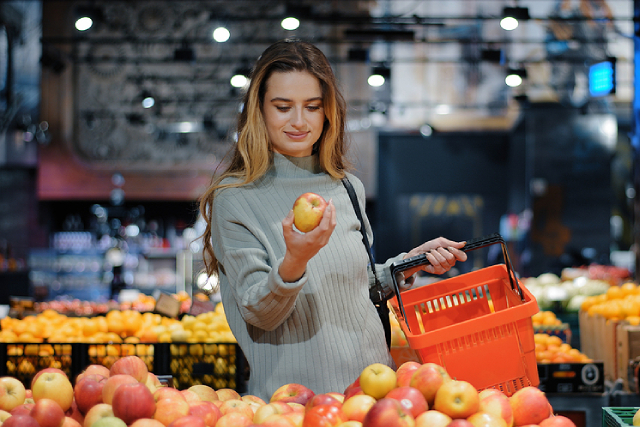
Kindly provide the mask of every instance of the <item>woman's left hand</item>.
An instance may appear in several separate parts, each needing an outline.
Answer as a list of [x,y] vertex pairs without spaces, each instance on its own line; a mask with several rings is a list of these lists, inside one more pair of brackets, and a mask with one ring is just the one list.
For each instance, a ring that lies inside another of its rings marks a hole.
[[404,259],[423,254],[425,254],[430,264],[425,265],[423,270],[429,273],[436,274],[442,274],[448,271],[459,261],[463,262],[467,260],[467,254],[460,249],[465,246],[466,242],[458,242],[447,239],[443,237],[438,238],[428,241],[413,249],[404,256]]

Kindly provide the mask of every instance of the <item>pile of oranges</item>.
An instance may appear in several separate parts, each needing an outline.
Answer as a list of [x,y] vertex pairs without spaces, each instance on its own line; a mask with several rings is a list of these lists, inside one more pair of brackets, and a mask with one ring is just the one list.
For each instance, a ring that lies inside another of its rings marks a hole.
[[635,282],[627,282],[619,286],[615,285],[610,286],[606,293],[600,295],[587,297],[583,302],[580,309],[591,316],[600,315],[609,320],[616,321],[624,320],[633,325],[640,325],[640,288]]
[[569,344],[563,342],[559,336],[552,335],[541,333],[534,334],[536,359],[538,363],[589,363],[594,361]]
[[532,316],[532,320],[533,326],[558,326],[562,324],[562,320],[558,319],[555,313],[551,311],[540,311]]
[[222,305],[218,304],[215,310],[195,316],[186,315],[180,320],[166,317],[150,312],[141,313],[136,310],[111,310],[105,316],[85,317],[70,317],[49,309],[37,315],[31,315],[21,319],[6,317],[0,320],[0,342],[15,343],[40,343],[44,342],[57,343],[121,343],[188,342],[236,342],[229,328]]

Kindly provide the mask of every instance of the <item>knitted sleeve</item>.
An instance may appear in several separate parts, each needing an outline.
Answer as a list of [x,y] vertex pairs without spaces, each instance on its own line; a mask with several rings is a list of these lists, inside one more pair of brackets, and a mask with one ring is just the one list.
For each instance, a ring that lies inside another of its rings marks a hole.
[[[307,281],[306,273],[296,282],[284,282],[277,272],[283,258],[277,257],[271,242],[255,219],[250,213],[252,209],[247,209],[237,191],[229,189],[220,192],[215,198],[212,213],[212,232],[216,234],[213,240],[214,251],[220,264],[220,272],[226,276],[230,284],[230,288],[244,321],[264,330],[274,330],[286,320],[293,310],[298,294]],[[263,206],[265,210],[270,206]]]

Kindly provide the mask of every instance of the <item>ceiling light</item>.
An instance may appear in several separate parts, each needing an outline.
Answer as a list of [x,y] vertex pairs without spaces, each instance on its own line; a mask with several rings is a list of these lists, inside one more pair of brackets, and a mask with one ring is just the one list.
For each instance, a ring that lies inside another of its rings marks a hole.
[[283,29],[291,31],[296,29],[299,27],[300,23],[298,19],[294,17],[288,17],[284,19],[283,19],[281,23],[281,25]]
[[367,81],[370,86],[375,87],[379,87],[385,84],[386,79],[390,78],[390,68],[386,66],[376,66],[372,68],[372,72]]
[[85,31],[91,28],[93,24],[93,20],[89,17],[87,16],[83,16],[85,17],[78,18],[75,23],[75,28],[79,31]]
[[80,6],[73,10],[76,18],[75,24],[75,28],[79,31],[86,31],[90,29],[94,24],[97,20],[100,13],[100,11],[94,7]]
[[517,28],[520,20],[529,20],[530,18],[528,8],[518,7],[503,7],[503,17],[500,23],[501,28],[505,30],[509,31],[513,30]]
[[521,85],[523,81],[523,79],[527,77],[526,69],[510,69],[507,71],[507,75],[505,79],[505,83],[510,87],[517,87]]
[[234,73],[230,80],[231,85],[236,88],[243,88],[248,85],[251,71],[251,69],[247,67],[239,67]]
[[228,29],[224,27],[217,27],[213,32],[213,39],[217,42],[222,43],[228,41],[230,37],[230,33]]

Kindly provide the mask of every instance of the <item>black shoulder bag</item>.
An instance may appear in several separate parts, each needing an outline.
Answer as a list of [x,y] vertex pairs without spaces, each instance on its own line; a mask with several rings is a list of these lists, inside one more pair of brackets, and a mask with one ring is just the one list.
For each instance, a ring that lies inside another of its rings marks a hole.
[[391,348],[391,337],[390,312],[388,307],[386,298],[384,297],[383,288],[377,276],[373,254],[370,246],[366,232],[362,214],[359,205],[355,191],[350,181],[345,177],[342,182],[346,189],[350,198],[356,214],[361,225],[360,231],[361,231],[363,242],[367,250],[368,255],[371,267],[375,280],[375,285],[370,288],[370,299],[376,308],[384,329],[387,346]]

